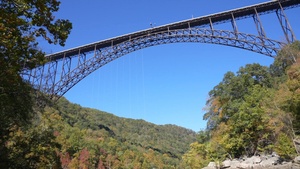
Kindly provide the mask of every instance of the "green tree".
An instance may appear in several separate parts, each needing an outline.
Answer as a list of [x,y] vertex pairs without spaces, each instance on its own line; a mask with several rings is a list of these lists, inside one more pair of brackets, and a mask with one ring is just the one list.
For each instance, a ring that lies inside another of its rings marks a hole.
[[229,131],[225,131],[228,133],[223,133],[223,135],[228,134],[231,136],[224,140],[223,146],[227,148],[227,151],[231,153],[232,156],[237,157],[243,154],[249,156],[256,154],[257,152],[266,151],[266,150],[272,141],[273,138],[271,136],[272,132],[268,125],[269,117],[267,116],[263,106],[264,101],[268,96],[269,91],[265,88],[258,85],[256,85],[249,89],[249,94],[243,97],[243,101],[240,105],[238,111],[228,120],[227,124],[229,128]]
[[[272,129],[269,125],[270,118],[267,114],[265,108],[266,100],[274,94],[272,77],[269,68],[258,64],[249,64],[244,67],[242,66],[236,74],[229,72],[225,74],[223,80],[209,93],[210,97],[207,103],[206,112],[204,116],[204,119],[208,120],[207,127],[210,137],[207,142],[213,142],[225,152],[218,155],[216,151],[210,155],[216,159],[226,157],[238,157],[242,155],[246,155],[250,156],[262,151],[268,151],[274,143],[275,138],[272,134]],[[212,146],[206,147],[206,151],[213,151]],[[205,144],[205,136],[203,140],[201,144]],[[275,113],[269,111],[269,115]]]
[[57,155],[57,153],[61,146],[55,139],[55,132],[57,128],[57,124],[60,120],[60,116],[55,113],[49,109],[41,117],[39,123],[35,124],[30,127],[26,127],[26,131],[23,127],[19,127],[11,128],[10,137],[6,144],[6,146],[9,152],[6,163],[8,168],[52,168],[50,167],[56,168],[61,166],[60,161]]
[[43,39],[52,44],[64,45],[72,27],[71,23],[67,20],[57,19],[55,21],[53,13],[58,11],[60,2],[56,0],[41,0],[37,1],[31,0],[1,0],[0,3],[0,153],[0,166],[7,168],[5,163],[8,157],[5,143],[8,138],[9,129],[15,125],[19,126],[27,124],[32,117],[33,107],[34,103],[30,94],[32,89],[24,81],[21,76],[24,69],[30,69],[38,65],[45,63],[45,54],[38,46],[38,40]]
[[296,154],[295,148],[294,147],[292,141],[288,135],[284,133],[280,133],[280,136],[279,134],[278,139],[275,145],[275,151],[283,158],[288,159],[292,159]]
[[289,67],[295,63],[298,58],[300,58],[300,41],[297,41],[292,44],[287,45],[283,47],[283,48],[278,54],[274,61],[270,66],[270,72],[272,76],[275,87],[279,87],[280,84],[285,82],[287,80],[287,76],[286,71]]
[[238,112],[239,108],[244,101],[244,97],[251,92],[252,86],[257,85],[268,88],[272,87],[271,76],[267,67],[256,64],[249,64],[244,67],[240,68],[236,76],[233,72],[229,72],[225,74],[223,80],[208,93],[210,97],[206,104],[207,107],[205,108],[206,112],[204,116],[204,120],[208,120],[207,125],[208,130],[212,130],[216,128],[219,123],[228,121],[228,119]]
[[183,162],[185,163],[186,167],[193,169],[201,168],[207,166],[207,165],[211,160],[209,153],[207,149],[208,149],[206,144],[202,144],[197,142],[190,144],[190,150],[186,153],[184,154],[182,158],[183,158]]

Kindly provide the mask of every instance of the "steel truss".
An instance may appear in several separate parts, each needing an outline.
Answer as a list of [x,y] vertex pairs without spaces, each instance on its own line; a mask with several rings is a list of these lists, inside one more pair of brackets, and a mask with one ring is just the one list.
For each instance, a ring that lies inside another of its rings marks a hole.
[[[91,73],[108,63],[120,57],[132,52],[148,47],[165,44],[193,42],[198,43],[208,43],[229,46],[244,49],[272,57],[276,57],[277,53],[285,43],[270,39],[266,35],[261,21],[259,17],[259,13],[275,12],[276,13],[284,34],[288,43],[292,43],[295,39],[295,36],[284,12],[282,4],[286,8],[300,4],[297,0],[282,0],[277,2],[270,2],[216,14],[185,21],[175,23],[155,28],[133,33],[83,46],[47,56],[49,62],[32,70],[24,70],[24,79],[29,81],[35,88],[47,94],[53,99],[58,99],[80,81]],[[242,19],[248,17],[253,18],[258,35],[253,35],[239,32],[237,26],[236,19]],[[232,30],[215,30],[214,25],[225,22],[231,22],[232,26]],[[204,28],[205,25],[209,28]]]
[[[57,73],[60,64],[56,61],[51,62],[34,70],[32,73],[40,78],[39,85],[39,89],[48,94],[52,98],[58,98],[64,94],[81,80],[104,65],[120,57],[132,52],[145,48],[164,44],[177,43],[190,42],[207,43],[223,45],[235,47],[255,52],[269,56],[274,57],[284,43],[255,35],[222,30],[216,30],[196,28],[192,28],[188,29],[184,29],[160,32],[132,39],[119,44],[104,48],[100,50],[95,48],[91,58],[86,59],[86,54],[80,53],[75,57],[64,57],[62,60],[59,76]],[[72,60],[76,60],[77,66],[73,69],[71,69]],[[55,81],[58,76],[59,80]],[[47,74],[47,76],[43,76],[43,74]]]

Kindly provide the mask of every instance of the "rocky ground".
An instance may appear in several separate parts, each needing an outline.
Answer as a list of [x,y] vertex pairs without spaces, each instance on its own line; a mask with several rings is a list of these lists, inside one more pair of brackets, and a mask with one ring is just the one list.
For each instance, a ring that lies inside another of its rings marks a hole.
[[255,156],[248,158],[239,159],[227,160],[223,161],[221,165],[218,165],[214,162],[210,162],[208,166],[203,168],[204,169],[300,169],[300,156],[297,157],[291,161],[287,162],[288,161],[282,161],[278,155],[274,154],[273,155],[259,156]]

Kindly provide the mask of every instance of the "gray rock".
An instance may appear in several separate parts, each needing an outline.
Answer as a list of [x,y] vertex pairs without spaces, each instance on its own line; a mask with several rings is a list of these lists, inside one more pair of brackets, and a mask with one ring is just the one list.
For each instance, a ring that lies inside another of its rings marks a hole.
[[300,164],[297,163],[293,163],[292,167],[290,168],[293,169],[300,169]]
[[217,169],[220,167],[214,162],[210,162],[207,167],[201,168],[204,169]]
[[237,168],[240,169],[247,169],[251,167],[251,165],[243,162],[242,162],[238,164]]
[[274,157],[279,157],[279,156],[276,152],[272,152],[271,156]]
[[221,168],[223,169],[227,168],[230,169],[237,168],[240,164],[241,162],[235,159],[231,160],[226,160],[223,162],[222,163]]
[[277,165],[279,162],[279,157],[277,156],[273,156],[275,157],[271,157],[267,159],[262,161],[260,164],[262,167],[268,167],[273,165]]
[[260,157],[256,156],[251,156],[253,157],[247,158],[244,162],[244,163],[249,164],[258,164],[262,161]]
[[300,169],[300,156],[296,157],[293,161],[294,162],[288,162],[284,161],[280,164],[280,157],[276,154],[271,154],[273,155],[269,155],[261,156],[262,157],[255,156],[248,158],[246,158],[246,157],[241,160],[240,161],[236,159],[232,160],[226,160],[221,163],[221,166],[214,162],[210,162],[208,166],[203,168],[204,169],[219,169],[217,168],[226,169]]
[[232,164],[230,163],[233,161],[229,160],[226,160],[222,162],[222,168],[227,168],[231,167]]
[[300,145],[300,139],[295,139],[293,140],[296,145]]
[[208,167],[217,167],[216,163],[214,162],[210,162],[208,165]]
[[209,166],[202,168],[203,169],[217,169],[214,167],[207,167]]
[[296,158],[295,156],[294,163],[300,164],[300,156],[297,156]]
[[298,156],[294,158],[293,162],[292,169],[300,169],[300,156]]

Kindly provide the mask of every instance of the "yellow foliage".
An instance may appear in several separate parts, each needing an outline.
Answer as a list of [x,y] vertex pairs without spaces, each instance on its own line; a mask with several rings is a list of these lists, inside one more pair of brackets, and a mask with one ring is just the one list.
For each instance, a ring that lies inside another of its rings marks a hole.
[[284,133],[281,133],[278,137],[277,141],[275,145],[275,150],[278,154],[279,155],[283,158],[290,159],[294,158],[296,154],[295,148],[293,146],[292,139],[288,137],[288,135]]

